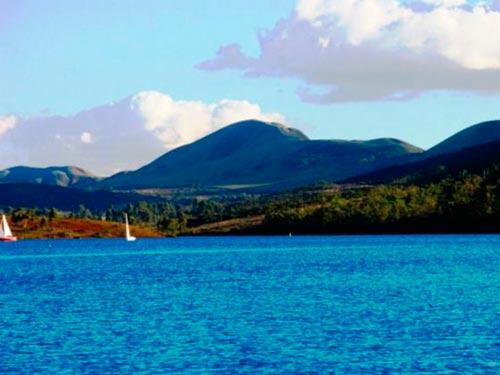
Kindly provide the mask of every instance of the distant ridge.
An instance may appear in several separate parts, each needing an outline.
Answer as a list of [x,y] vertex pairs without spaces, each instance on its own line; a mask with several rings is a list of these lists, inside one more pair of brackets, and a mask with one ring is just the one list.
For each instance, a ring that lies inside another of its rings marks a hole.
[[80,187],[89,187],[94,186],[100,179],[89,172],[78,167],[70,166],[40,168],[23,166],[8,168],[9,169],[0,170],[0,184],[11,183],[25,183],[49,185],[67,187],[71,186]]
[[141,201],[146,201],[155,202],[160,200],[159,198],[131,193],[124,193],[95,190],[87,190],[68,187],[54,186],[39,184],[0,184],[0,209],[7,209],[10,207],[36,207],[42,209],[53,207],[62,210],[77,211],[81,205],[94,211],[103,211],[112,206],[118,207],[125,206],[130,203],[135,204]]
[[397,182],[402,183],[413,183],[417,184],[433,182],[448,177],[454,178],[464,174],[474,174],[483,175],[487,173],[490,168],[500,168],[500,121],[488,121],[470,127],[461,131],[435,146],[428,151],[416,156],[412,162],[386,168],[363,175],[353,177],[342,182],[355,183],[375,183],[380,184]]

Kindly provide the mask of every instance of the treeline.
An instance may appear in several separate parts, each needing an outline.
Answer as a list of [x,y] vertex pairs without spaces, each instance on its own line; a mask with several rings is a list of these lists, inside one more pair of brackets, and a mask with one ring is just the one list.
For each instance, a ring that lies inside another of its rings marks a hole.
[[[104,212],[94,212],[81,205],[76,212],[62,212],[54,208],[42,210],[19,208],[9,210],[13,222],[34,219],[49,221],[56,217],[87,218],[122,222],[126,212],[132,224],[149,227],[169,236],[191,233],[191,229],[206,224],[259,216],[265,218],[252,227],[234,228],[232,233],[273,234],[286,234],[290,232],[298,234],[371,233],[427,233],[500,232],[500,173],[485,173],[481,176],[463,173],[456,179],[448,178],[438,182],[420,186],[393,185],[341,187],[333,185],[319,185],[277,195],[223,195],[211,198],[201,197],[189,201],[152,203],[142,202],[121,207],[110,207]],[[219,233],[215,224],[213,233]]]
[[331,195],[326,203],[318,207],[311,206],[300,209],[289,209],[268,213],[260,230],[264,233],[383,233],[455,233],[478,232],[500,232],[500,181],[478,176],[465,176],[458,180],[448,179],[425,186],[403,186],[385,185],[345,190]]
[[293,192],[274,196],[260,196],[247,194],[223,195],[211,198],[201,197],[188,201],[152,203],[148,202],[141,202],[120,207],[111,206],[105,211],[94,211],[82,205],[75,211],[63,211],[56,208],[42,209],[21,207],[17,208],[5,208],[1,211],[9,214],[13,223],[20,224],[35,220],[41,227],[55,218],[72,218],[89,219],[118,222],[123,222],[125,213],[128,215],[130,224],[149,227],[169,236],[173,236],[188,233],[190,229],[204,224],[259,215],[264,215],[270,212],[281,211],[294,207],[311,204],[318,201],[318,197],[323,199],[319,193],[298,190]]

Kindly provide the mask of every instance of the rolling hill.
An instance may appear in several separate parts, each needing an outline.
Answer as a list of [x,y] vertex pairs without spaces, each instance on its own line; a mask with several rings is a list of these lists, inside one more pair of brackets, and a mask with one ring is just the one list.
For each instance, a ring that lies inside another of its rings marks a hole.
[[[25,183],[63,187],[112,190],[200,188],[205,191],[217,191],[229,189],[240,191],[278,191],[322,181],[355,183],[426,182],[468,171],[479,173],[500,161],[500,120],[490,121],[474,125],[461,131],[426,151],[396,139],[385,138],[366,141],[326,140],[311,140],[299,130],[272,123],[249,120],[230,125],[199,140],[166,153],[147,165],[135,171],[120,173],[105,179],[100,179],[77,167],[57,167],[43,168],[15,167],[0,171],[0,184]],[[28,192],[24,190],[20,192],[23,202],[29,201]],[[61,192],[61,198],[72,195],[78,195],[77,191]],[[113,201],[116,197],[100,198],[96,200]],[[45,194],[40,189],[32,191],[34,195]],[[55,192],[49,191],[47,197],[53,197]],[[92,198],[78,196],[85,201]],[[98,197],[105,197],[101,191]]]
[[322,140],[309,140],[301,131],[278,124],[249,120],[228,126],[193,143],[168,152],[151,163],[135,171],[117,174],[101,182],[99,186],[112,189],[163,188],[194,186],[221,187],[278,186],[282,189],[323,180],[334,181],[369,172],[399,162],[408,155],[423,152],[419,148],[395,139],[379,139],[368,141]]

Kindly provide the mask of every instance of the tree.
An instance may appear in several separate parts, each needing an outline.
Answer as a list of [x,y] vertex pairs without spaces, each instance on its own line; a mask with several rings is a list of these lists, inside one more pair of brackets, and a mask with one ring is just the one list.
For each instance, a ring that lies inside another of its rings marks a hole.
[[88,209],[82,204],[80,204],[77,212],[76,215],[79,218],[86,218],[84,219],[92,218],[92,212]]
[[53,221],[52,220],[59,217],[60,215],[59,211],[55,208],[51,208],[48,213],[48,214],[49,221]]

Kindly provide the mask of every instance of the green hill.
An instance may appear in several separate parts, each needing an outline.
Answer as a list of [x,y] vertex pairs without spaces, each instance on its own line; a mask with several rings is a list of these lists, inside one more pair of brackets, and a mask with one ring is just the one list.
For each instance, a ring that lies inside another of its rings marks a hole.
[[188,187],[186,186],[225,187],[278,186],[283,189],[324,180],[335,181],[371,171],[394,163],[400,158],[409,154],[423,152],[419,148],[395,139],[381,139],[368,141],[320,140],[309,140],[301,131],[278,124],[250,120],[233,124],[191,144],[172,150],[149,164],[133,172],[121,173],[104,180],[100,186],[115,189]]
[[459,151],[467,148],[500,140],[500,120],[494,120],[480,123],[469,127],[453,135],[430,149],[425,154],[421,155],[426,158]]

